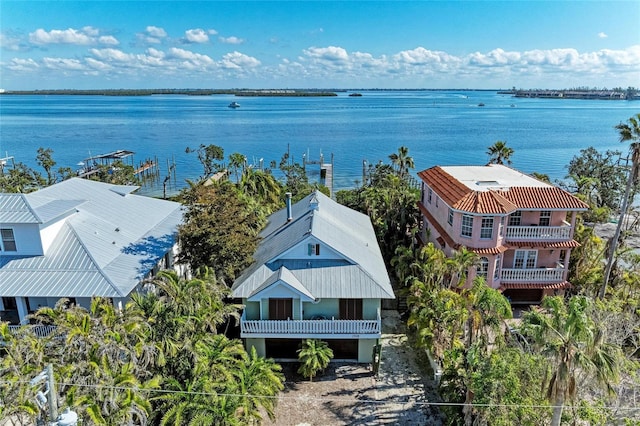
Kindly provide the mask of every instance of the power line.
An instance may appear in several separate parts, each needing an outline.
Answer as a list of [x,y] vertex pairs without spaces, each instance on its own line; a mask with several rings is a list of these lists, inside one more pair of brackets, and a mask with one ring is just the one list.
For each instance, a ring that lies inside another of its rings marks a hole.
[[[124,391],[133,390],[141,392],[153,393],[176,394],[195,395],[217,397],[252,397],[283,400],[299,400],[302,402],[317,401],[322,402],[334,402],[364,404],[411,404],[420,406],[467,407],[490,408],[556,408],[561,406],[534,404],[505,404],[483,403],[485,404],[474,403],[470,404],[454,402],[443,402],[413,401],[414,396],[399,397],[406,400],[401,401],[375,399],[338,398],[326,397],[292,396],[280,395],[270,396],[251,394],[217,393],[213,392],[182,391],[178,390],[158,389],[150,389],[131,387],[103,385],[71,383],[58,382],[58,387],[65,386],[71,386]],[[591,408],[618,410],[638,410],[640,407],[636,406],[598,406]],[[22,381],[11,382],[5,381],[0,381],[2,385],[9,385],[19,383],[29,383]],[[563,408],[581,408],[578,406],[564,405]]]

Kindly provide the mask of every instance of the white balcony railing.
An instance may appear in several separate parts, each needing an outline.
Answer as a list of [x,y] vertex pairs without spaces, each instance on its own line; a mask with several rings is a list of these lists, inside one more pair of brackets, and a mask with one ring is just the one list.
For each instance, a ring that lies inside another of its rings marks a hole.
[[502,269],[501,274],[501,282],[559,282],[564,280],[564,268],[534,268],[532,269]]
[[246,320],[243,313],[241,320],[241,337],[261,337],[283,335],[294,338],[312,337],[315,335],[336,335],[355,336],[366,335],[379,336],[381,332],[381,321],[379,315],[377,320],[341,320],[331,319],[309,320]]
[[26,332],[30,331],[34,333],[38,337],[46,337],[53,332],[56,328],[56,326],[48,325],[9,325],[9,330],[12,334],[16,335],[22,332]]
[[506,229],[506,240],[566,240],[570,239],[572,226],[508,226]]

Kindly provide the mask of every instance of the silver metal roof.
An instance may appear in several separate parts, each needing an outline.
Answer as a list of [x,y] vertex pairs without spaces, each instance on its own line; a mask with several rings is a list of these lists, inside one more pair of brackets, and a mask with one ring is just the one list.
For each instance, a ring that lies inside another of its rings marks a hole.
[[179,203],[130,194],[131,188],[74,178],[24,196],[31,209],[41,214],[43,218],[64,220],[65,224],[55,237],[44,256],[21,257],[0,255],[0,296],[63,297],[89,297],[95,295],[110,297],[126,297],[176,242],[177,226],[182,222],[182,211]]
[[[281,210],[270,216],[268,224],[262,232],[260,244],[254,256],[254,263],[237,279],[232,288],[234,297],[247,298],[263,285],[281,267],[286,268],[315,298],[394,298],[394,294],[369,217],[339,204],[317,191],[292,206],[292,214],[293,220],[288,222],[286,209]],[[284,259],[280,258],[292,248],[311,237],[332,249],[342,257],[336,260],[325,260],[306,257],[302,259]]]
[[24,194],[10,194],[0,193],[0,224],[6,224],[4,225],[15,224],[41,223],[40,219],[30,207],[26,199]]

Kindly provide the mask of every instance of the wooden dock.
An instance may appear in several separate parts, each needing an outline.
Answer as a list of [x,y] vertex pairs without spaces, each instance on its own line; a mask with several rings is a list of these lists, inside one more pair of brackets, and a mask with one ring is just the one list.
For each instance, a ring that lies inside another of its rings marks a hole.
[[332,198],[333,194],[333,166],[334,156],[335,155],[331,154],[331,159],[329,163],[325,162],[324,156],[321,151],[318,161],[314,160],[311,160],[307,154],[303,155],[303,166],[306,170],[306,165],[319,165],[320,169],[320,184],[326,186],[329,190],[329,194]]

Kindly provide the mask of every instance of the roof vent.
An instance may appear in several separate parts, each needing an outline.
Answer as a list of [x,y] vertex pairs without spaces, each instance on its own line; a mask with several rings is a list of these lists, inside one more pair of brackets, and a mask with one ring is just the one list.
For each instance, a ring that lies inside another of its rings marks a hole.
[[287,218],[287,222],[289,222],[293,220],[292,213],[292,204],[291,206],[292,193],[290,192],[288,192],[284,195],[286,195],[286,200]]

